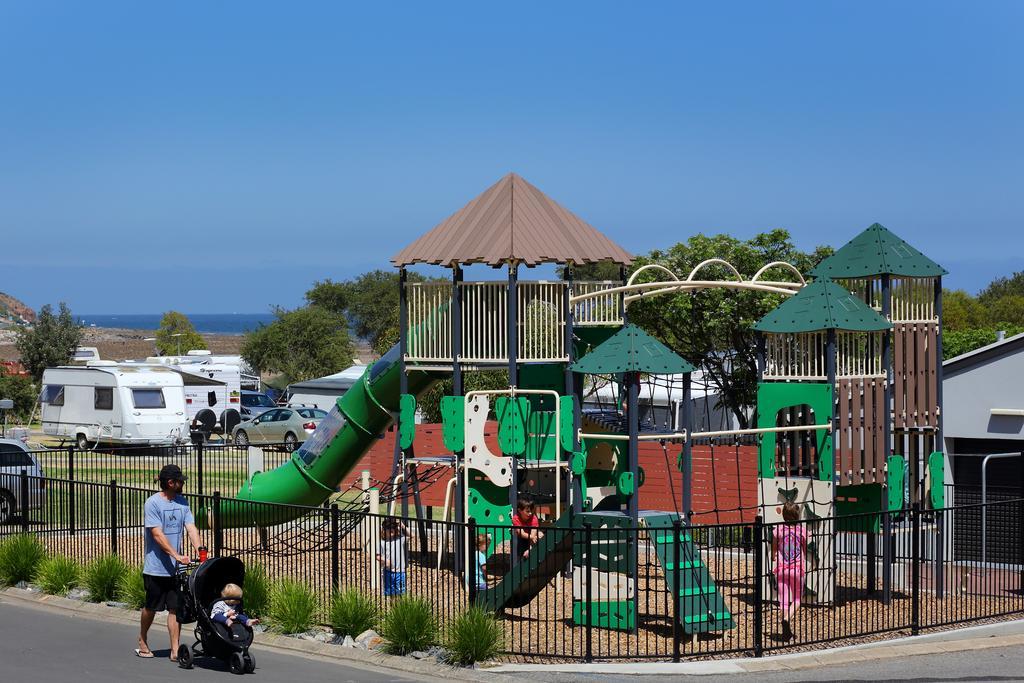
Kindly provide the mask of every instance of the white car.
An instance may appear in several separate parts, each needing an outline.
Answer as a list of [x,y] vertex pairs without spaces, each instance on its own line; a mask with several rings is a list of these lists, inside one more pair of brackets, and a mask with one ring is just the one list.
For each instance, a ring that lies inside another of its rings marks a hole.
[[22,441],[13,439],[0,439],[0,527],[9,524],[20,515],[22,502],[20,476],[23,469],[29,474],[28,509],[40,509],[45,504],[45,489],[44,472],[38,461]]

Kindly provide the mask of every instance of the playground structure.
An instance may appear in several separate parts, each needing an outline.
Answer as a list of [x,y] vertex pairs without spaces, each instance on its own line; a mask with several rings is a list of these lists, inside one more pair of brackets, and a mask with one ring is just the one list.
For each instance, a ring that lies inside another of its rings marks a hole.
[[[638,542],[605,543],[597,567],[584,573],[575,536],[582,530],[637,529],[664,569],[665,588],[681,601],[680,626],[688,635],[732,629],[736,624],[691,534],[693,487],[692,450],[695,439],[759,435],[757,507],[764,522],[778,522],[783,501],[799,501],[808,520],[854,514],[840,530],[866,533],[869,574],[875,571],[875,535],[883,532],[882,512],[903,508],[905,487],[913,504],[942,505],[943,457],[935,448],[941,441],[941,268],[876,223],[813,270],[810,285],[790,263],[768,262],[749,280],[720,258],[704,261],[682,279],[662,266],[644,266],[626,277],[632,256],[521,178],[511,173],[392,259],[400,274],[400,342],[366,372],[289,461],[274,471],[255,474],[219,514],[224,528],[252,526],[247,501],[318,505],[334,495],[378,436],[393,424],[396,435],[390,478],[370,483],[364,475],[351,489],[408,517],[421,511],[422,486],[444,482],[455,521],[475,523],[492,533],[487,554],[508,554],[509,569],[496,583],[474,593],[476,602],[499,612],[528,604],[561,572],[573,575],[573,623],[627,631],[637,629]],[[709,288],[756,291],[788,298],[758,323],[758,387],[755,428],[696,432],[689,398],[693,365],[628,321],[628,305],[644,297],[678,295]],[[452,394],[441,399],[444,453],[417,449],[416,402],[437,380],[452,379]],[[682,411],[663,424],[640,419],[641,380],[659,377],[678,380]],[[529,494],[547,517],[544,537],[522,558],[510,550],[512,513],[520,496]],[[806,588],[815,601],[830,602],[834,583],[834,531],[815,535]],[[641,498],[645,479],[679,476],[678,510],[645,510]],[[638,465],[638,449],[647,440],[678,453],[678,470],[645,473]],[[606,410],[583,410],[584,392],[597,378],[615,384],[620,399]],[[617,263],[623,276],[617,282],[577,282],[572,267],[600,262]],[[465,392],[466,372],[507,371],[507,389]],[[450,267],[451,282],[409,283],[406,269],[419,263]],[[565,281],[519,281],[519,268],[554,263],[566,268]],[[467,534],[449,543],[453,567],[468,580],[467,560],[476,541]],[[476,263],[507,270],[505,281],[465,282],[463,269]],[[728,269],[732,280],[696,279],[710,266]],[[883,543],[883,585],[888,588],[892,561]],[[599,600],[583,600],[590,583],[602,586]],[[261,516],[262,525],[288,521],[284,506],[277,519]],[[769,271],[788,272],[791,280],[765,280]],[[485,437],[488,420],[496,426],[496,440]],[[640,282],[640,273],[668,278]]]

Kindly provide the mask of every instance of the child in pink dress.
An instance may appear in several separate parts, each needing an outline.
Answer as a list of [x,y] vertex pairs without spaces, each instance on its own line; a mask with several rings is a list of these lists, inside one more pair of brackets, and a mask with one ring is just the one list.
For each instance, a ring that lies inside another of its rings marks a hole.
[[800,509],[795,502],[785,502],[782,513],[784,523],[775,527],[773,531],[772,547],[775,563],[775,570],[779,603],[782,614],[783,637],[787,639],[792,638],[792,633],[790,621],[800,605],[805,577],[805,558],[807,542],[807,532],[805,526],[800,523]]

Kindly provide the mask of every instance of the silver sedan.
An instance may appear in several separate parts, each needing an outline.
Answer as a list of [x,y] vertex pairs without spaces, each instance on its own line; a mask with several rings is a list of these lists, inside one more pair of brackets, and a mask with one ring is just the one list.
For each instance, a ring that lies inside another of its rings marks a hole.
[[271,409],[253,418],[237,424],[232,431],[232,439],[237,445],[244,446],[251,444],[283,444],[286,450],[290,452],[294,450],[312,434],[321,420],[327,416],[327,412],[316,408],[296,407]]

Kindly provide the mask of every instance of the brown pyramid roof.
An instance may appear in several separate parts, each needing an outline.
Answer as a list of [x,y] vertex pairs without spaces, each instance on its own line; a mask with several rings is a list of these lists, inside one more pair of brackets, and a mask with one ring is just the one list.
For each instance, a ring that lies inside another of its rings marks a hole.
[[391,259],[393,264],[400,267],[418,263],[441,265],[481,263],[497,267],[513,260],[529,266],[545,263],[581,264],[606,261],[627,265],[633,260],[631,255],[598,231],[516,174],[509,173],[443,222],[405,248]]

